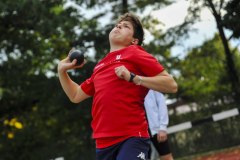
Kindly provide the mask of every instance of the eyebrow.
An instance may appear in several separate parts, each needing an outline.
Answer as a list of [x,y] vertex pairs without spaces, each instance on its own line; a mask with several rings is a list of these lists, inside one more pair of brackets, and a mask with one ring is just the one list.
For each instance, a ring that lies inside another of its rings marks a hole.
[[131,22],[127,21],[122,21],[116,24],[120,24],[125,25],[132,26]]

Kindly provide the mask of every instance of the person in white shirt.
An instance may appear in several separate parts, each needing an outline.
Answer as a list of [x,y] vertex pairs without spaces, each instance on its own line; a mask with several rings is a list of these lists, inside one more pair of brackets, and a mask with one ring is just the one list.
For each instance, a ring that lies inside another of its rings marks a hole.
[[151,134],[151,140],[153,145],[159,154],[161,160],[173,160],[173,157],[168,143],[167,132],[167,126],[169,122],[168,110],[166,104],[164,95],[161,93],[153,90],[149,90],[148,94],[146,95],[144,104],[149,125],[149,127]]

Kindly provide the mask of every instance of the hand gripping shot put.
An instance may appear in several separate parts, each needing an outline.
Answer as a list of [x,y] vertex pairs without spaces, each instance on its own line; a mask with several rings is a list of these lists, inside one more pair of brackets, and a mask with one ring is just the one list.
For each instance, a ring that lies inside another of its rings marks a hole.
[[77,61],[76,65],[81,65],[84,61],[84,56],[83,52],[82,52],[78,50],[72,50],[74,51],[70,52],[70,58],[69,56],[71,63],[75,58]]

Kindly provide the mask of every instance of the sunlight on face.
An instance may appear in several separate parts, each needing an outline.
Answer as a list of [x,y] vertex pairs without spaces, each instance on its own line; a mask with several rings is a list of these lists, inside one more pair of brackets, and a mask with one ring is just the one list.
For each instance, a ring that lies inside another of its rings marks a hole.
[[127,21],[122,21],[118,23],[117,23],[110,33],[109,36],[110,44],[116,44],[125,46],[129,46],[134,38],[133,37],[134,32],[133,25],[132,26],[131,22]]

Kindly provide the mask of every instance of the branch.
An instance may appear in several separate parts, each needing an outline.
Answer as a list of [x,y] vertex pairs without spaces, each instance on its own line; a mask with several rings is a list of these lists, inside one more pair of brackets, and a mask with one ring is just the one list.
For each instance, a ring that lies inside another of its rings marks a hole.
[[238,46],[240,45],[240,42],[239,44],[238,43],[234,49],[233,49],[232,53],[234,53],[238,50]]
[[228,42],[229,41],[233,38],[234,34],[233,32],[232,35],[228,38]]
[[[212,11],[213,15],[215,18],[217,22],[217,23],[220,22],[221,21],[221,17],[217,12],[215,8],[213,2],[212,4],[212,0],[207,0],[208,3]],[[219,25],[221,23],[218,24]]]
[[221,0],[220,2],[219,11],[218,9],[219,15],[221,14],[221,10],[223,5],[224,0]]

